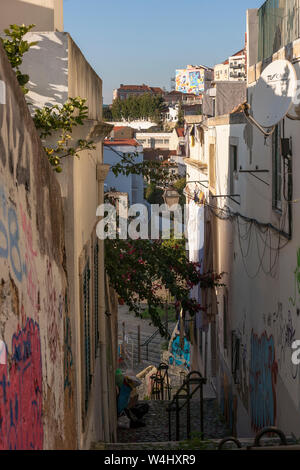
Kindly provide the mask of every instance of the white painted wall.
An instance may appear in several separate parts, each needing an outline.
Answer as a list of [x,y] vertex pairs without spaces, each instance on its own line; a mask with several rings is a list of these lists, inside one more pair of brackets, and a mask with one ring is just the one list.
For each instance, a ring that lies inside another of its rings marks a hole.
[[10,24],[35,24],[34,31],[63,31],[63,0],[1,0],[0,11],[0,31],[2,31],[6,28],[8,28]]
[[[297,280],[297,253],[299,249],[300,222],[300,206],[296,201],[293,205],[293,236],[291,242],[281,237],[280,244],[283,248],[278,251],[279,237],[273,233],[266,235],[240,220],[240,225],[232,221],[218,221],[218,243],[217,264],[219,272],[226,272],[225,281],[229,293],[228,304],[228,350],[223,348],[223,289],[218,291],[219,309],[217,325],[220,362],[218,388],[220,397],[227,396],[226,402],[231,411],[234,409],[234,396],[237,401],[237,416],[236,427],[238,436],[245,437],[255,433],[259,423],[263,426],[271,422],[288,434],[300,435],[299,367],[293,366],[291,359],[292,352],[291,347],[292,340],[300,338],[300,320],[299,315],[300,299]],[[270,186],[268,186],[249,174],[239,173],[235,183],[236,190],[241,196],[239,205],[229,200],[218,200],[221,207],[228,205],[231,210],[265,223],[270,223],[287,232],[286,216],[287,204],[283,204],[283,210],[281,214],[272,209],[272,169],[271,138],[265,139],[257,130],[253,129],[252,153],[244,140],[245,125],[216,126],[217,155],[216,160],[217,188],[215,192],[226,195],[229,191],[228,184],[229,180],[228,161],[230,140],[238,144],[238,167],[245,169],[268,169],[270,173],[256,174]],[[291,138],[293,143],[293,157],[294,201],[298,200],[300,196],[297,182],[300,169],[300,163],[297,155],[300,142],[298,129],[299,123],[285,119],[285,136]],[[236,331],[241,342],[240,384],[234,386],[231,374],[231,331]],[[270,360],[270,353],[274,354],[274,359]]]
[[172,135],[172,133],[155,133],[157,132],[147,133],[137,132],[136,135],[136,140],[143,145],[143,148],[151,148],[170,149],[170,142]]
[[[144,199],[144,181],[142,175],[121,175],[115,176],[111,169],[106,178],[105,182],[106,186],[104,190],[109,191],[113,188],[120,192],[128,193],[129,204],[143,203]],[[142,148],[130,146],[121,145],[119,146],[114,146],[111,148],[104,146],[104,154],[103,158],[105,164],[113,165],[120,162],[121,158],[116,152],[123,154],[133,154],[139,152],[135,162],[139,162],[143,161],[143,157]]]
[[128,121],[122,120],[124,121],[117,121],[111,122],[109,123],[115,126],[126,126],[133,127],[131,128],[138,130],[136,131],[141,131],[157,126],[157,124],[153,122],[144,120],[138,121]]

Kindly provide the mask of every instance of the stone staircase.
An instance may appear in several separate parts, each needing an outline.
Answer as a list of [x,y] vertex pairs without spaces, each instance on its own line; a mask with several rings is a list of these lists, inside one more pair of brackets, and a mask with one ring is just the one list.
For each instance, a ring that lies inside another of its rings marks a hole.
[[[162,338],[159,333],[154,336],[149,343],[147,348],[145,343],[150,339],[152,335],[148,333],[141,331],[140,336],[140,364],[138,361],[138,334],[137,329],[129,329],[126,333],[126,347],[129,357],[126,362],[126,366],[133,369],[135,371],[141,371],[149,365],[157,366],[161,363],[161,358],[164,346],[167,346],[168,342],[167,338]],[[174,330],[175,324],[170,324],[169,329],[170,332]],[[123,339],[119,335],[119,340]],[[132,350],[133,352],[133,361],[132,358]]]
[[[105,449],[110,450],[119,450],[162,449],[179,449],[184,447],[183,443],[186,439],[186,415],[183,411],[180,418],[180,442],[173,441],[169,441],[169,433],[167,408],[170,402],[166,401],[153,400],[142,402],[148,404],[150,408],[149,412],[144,416],[143,420],[147,426],[135,429],[118,429],[118,443],[106,444],[104,448],[102,443],[97,444],[92,448],[101,450]],[[218,407],[215,399],[204,399],[204,409],[205,423],[204,428],[205,440],[214,440],[218,441],[225,437],[231,435],[220,415]],[[191,400],[191,417],[192,415],[191,430],[197,436],[200,428],[200,412],[198,400]],[[172,438],[175,438],[175,414],[172,414],[171,420],[172,424]]]

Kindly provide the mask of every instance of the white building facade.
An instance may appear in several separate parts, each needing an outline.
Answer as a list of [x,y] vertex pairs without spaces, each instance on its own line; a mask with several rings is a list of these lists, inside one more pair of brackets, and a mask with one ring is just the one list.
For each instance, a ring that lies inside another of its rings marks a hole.
[[[116,177],[110,168],[105,181],[105,191],[108,192],[115,191],[128,194],[128,201],[130,205],[135,204],[142,204],[144,200],[144,181],[142,175],[129,174],[128,176],[120,174]],[[104,163],[110,166],[120,163],[122,157],[127,154],[136,155],[134,161],[138,163],[143,161],[143,148],[138,142],[133,139],[127,141],[123,140],[118,141],[108,140],[104,141]]]
[[[208,119],[201,124],[203,136],[187,161],[188,181],[207,179],[207,190],[203,189],[205,213],[204,222],[210,225],[210,237],[205,237],[204,254],[204,268],[209,260],[215,272],[223,274],[224,286],[215,289],[215,299],[211,298],[207,303],[208,310],[198,322],[198,337],[193,346],[192,364],[202,372],[215,386],[220,407],[233,435],[240,437],[250,437],[266,426],[276,426],[289,435],[300,436],[300,366],[292,360],[294,340],[300,340],[300,292],[299,283],[300,261],[300,216],[298,176],[300,172],[300,163],[297,157],[300,141],[297,108],[290,111],[297,120],[291,120],[287,115],[275,128],[272,136],[267,138],[247,121],[243,114],[234,114]],[[293,62],[299,78],[300,40],[295,38],[292,44],[282,46],[271,58],[267,53],[258,64],[257,58],[249,64],[248,85],[248,101],[251,101],[252,90],[262,71],[271,60],[286,59]],[[202,200],[192,187],[188,198],[200,206]],[[248,22],[261,15],[262,21],[266,21],[260,10],[248,14]],[[251,49],[258,37],[249,35],[248,39]],[[288,1],[284,7],[291,13],[292,2]]]

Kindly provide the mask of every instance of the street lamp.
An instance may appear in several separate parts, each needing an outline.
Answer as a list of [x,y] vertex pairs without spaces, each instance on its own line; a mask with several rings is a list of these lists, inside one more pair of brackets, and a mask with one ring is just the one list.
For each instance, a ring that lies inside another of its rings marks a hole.
[[178,192],[175,188],[171,187],[168,188],[164,190],[163,197],[164,202],[170,209],[173,205],[177,205],[179,202],[180,196]]

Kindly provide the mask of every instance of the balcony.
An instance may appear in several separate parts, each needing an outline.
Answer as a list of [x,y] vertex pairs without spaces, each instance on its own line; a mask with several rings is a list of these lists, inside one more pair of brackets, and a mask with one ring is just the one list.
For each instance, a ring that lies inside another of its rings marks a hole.
[[299,0],[267,0],[258,11],[259,23],[258,52],[258,61],[262,61],[271,57],[276,52],[283,47],[292,42],[300,37],[299,14]]

